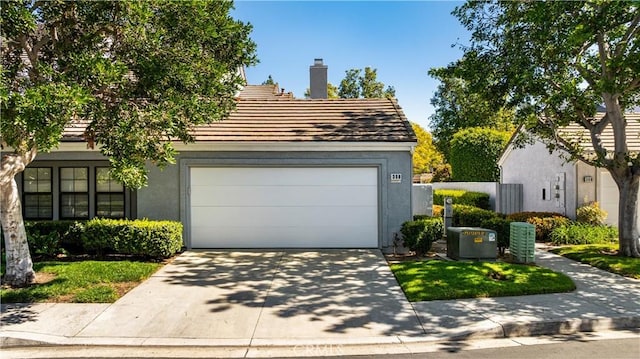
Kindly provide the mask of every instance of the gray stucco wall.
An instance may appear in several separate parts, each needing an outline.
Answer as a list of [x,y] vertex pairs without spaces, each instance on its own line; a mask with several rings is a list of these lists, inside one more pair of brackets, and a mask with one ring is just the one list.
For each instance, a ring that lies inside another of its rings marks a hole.
[[[381,151],[345,152],[341,151],[311,152],[191,152],[183,151],[177,158],[177,164],[166,167],[163,171],[150,165],[149,186],[137,191],[137,216],[153,219],[181,220],[188,228],[189,214],[189,201],[187,189],[189,181],[189,167],[194,166],[329,166],[376,166],[379,170],[379,247],[386,251],[392,251],[394,234],[399,233],[401,225],[412,217],[411,198],[412,174],[411,153],[407,151]],[[392,173],[402,174],[402,183],[391,183],[390,177]],[[189,232],[186,228],[185,233],[186,242],[189,242]]]
[[[536,141],[533,145],[529,145],[524,148],[515,148],[508,154],[501,167],[501,182],[507,184],[512,183],[523,184],[523,211],[543,211],[563,213],[571,218],[575,218],[576,204],[576,163],[567,163],[556,153],[550,154],[543,143]],[[560,181],[560,189],[556,190],[557,176],[564,173],[564,181]],[[554,198],[557,192],[560,199]],[[543,200],[543,190],[545,196]]]

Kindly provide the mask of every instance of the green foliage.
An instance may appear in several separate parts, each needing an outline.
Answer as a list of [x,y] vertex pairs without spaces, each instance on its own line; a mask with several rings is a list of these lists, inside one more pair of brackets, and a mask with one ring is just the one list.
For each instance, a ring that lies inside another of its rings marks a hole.
[[275,85],[276,83],[273,79],[271,75],[268,75],[267,81],[266,79],[263,83],[262,81],[262,85]]
[[449,160],[452,170],[452,176],[454,181],[475,181],[479,182],[484,181],[490,182],[499,180],[499,170],[497,162],[510,137],[510,133],[486,128],[468,128],[459,131],[452,136]]
[[565,246],[551,250],[552,252],[583,263],[614,273],[636,279],[640,279],[640,258],[633,258],[618,256],[617,245],[612,243],[607,244],[583,245]]
[[392,86],[388,86],[385,90],[383,82],[377,81],[377,69],[373,69],[369,67],[365,67],[364,72],[360,69],[352,69],[345,71],[345,76],[341,82],[338,89],[338,96],[341,98],[376,98],[395,97],[395,90]]
[[434,167],[442,164],[443,160],[442,156],[435,147],[432,142],[431,134],[416,123],[411,123],[413,130],[416,135],[418,143],[414,151],[412,160],[413,164],[413,171],[414,175],[417,174],[427,173],[431,172]]
[[592,225],[584,223],[571,223],[564,225],[558,226],[552,229],[549,235],[550,242],[554,245],[581,244],[603,244],[615,242],[618,236],[618,231],[616,227],[597,225]]
[[[46,152],[59,145],[64,127],[80,119],[89,123],[83,137],[90,146],[99,148],[102,154],[110,158],[115,177],[130,187],[136,188],[146,184],[146,164],[151,161],[161,166],[174,162],[175,152],[167,137],[186,142],[193,140],[190,133],[194,126],[225,118],[235,105],[234,98],[239,85],[244,81],[237,70],[240,66],[255,64],[255,44],[249,38],[251,26],[235,20],[229,16],[233,3],[224,1],[171,2],[151,0],[140,2],[51,1],[3,2],[0,13],[3,42],[2,55],[2,82],[0,100],[2,142],[21,155],[35,151]],[[30,61],[23,61],[23,53]]]
[[423,255],[430,250],[433,242],[439,240],[443,235],[443,231],[444,227],[442,218],[425,218],[419,220],[404,222],[400,230],[403,236],[404,245],[419,256]]
[[591,202],[576,209],[577,221],[580,222],[596,226],[603,225],[607,217],[607,212],[601,209],[598,202]]
[[82,243],[81,234],[83,230],[83,221],[62,220],[57,221],[25,221],[25,229],[27,233],[27,236],[33,249],[40,247],[39,245],[31,243],[31,238],[39,236],[47,236],[55,233],[59,239],[58,243],[60,247],[59,252],[65,251],[76,252],[82,248]]
[[500,215],[490,210],[481,209],[473,206],[465,205],[454,204],[453,207],[453,219],[452,217],[453,226],[460,227],[481,227],[483,223],[494,218]]
[[434,182],[448,182],[451,180],[452,172],[451,166],[448,163],[444,164],[436,165],[433,170],[433,177],[431,181]]
[[60,254],[65,253],[60,244],[60,236],[58,232],[51,232],[47,234],[32,234],[27,236],[28,240],[29,248],[31,254],[36,256],[40,256],[44,257],[53,258]]
[[453,204],[467,205],[489,210],[490,208],[490,196],[486,193],[452,189],[440,189],[433,191],[434,203],[443,204],[445,197],[452,197],[453,201]]
[[[327,83],[327,98],[330,99],[335,99],[339,98],[338,93],[338,88],[334,85],[330,83]],[[310,90],[310,88],[306,88],[304,95],[305,98],[308,99],[311,97]]]
[[471,91],[466,81],[447,68],[433,68],[429,70],[429,75],[440,82],[436,91],[431,99],[431,103],[435,110],[434,114],[430,116],[430,124],[437,148],[450,160],[450,144],[454,134],[465,128],[477,127],[490,128],[501,131],[514,131],[514,112],[503,108],[495,109],[480,95]]
[[500,262],[466,262],[430,260],[397,263],[390,266],[409,301],[413,302],[422,301],[470,298],[527,295],[549,293],[568,292],[575,289],[575,285],[570,278],[563,274],[555,272],[549,269],[535,266]]
[[497,244],[498,250],[500,255],[504,255],[506,248],[509,248],[510,242],[510,225],[511,221],[500,216],[496,216],[492,218],[482,221],[480,227],[495,230],[497,237]]
[[543,242],[549,241],[549,235],[555,228],[569,224],[571,222],[569,218],[561,214],[552,212],[519,212],[508,215],[507,219],[516,222],[525,222],[533,224],[536,226],[536,241]]
[[168,221],[128,220],[100,219],[93,219],[86,222],[82,236],[84,246],[86,250],[100,253],[111,252],[123,254],[146,256],[156,258],[167,258],[178,252],[182,247],[182,224],[178,222]]

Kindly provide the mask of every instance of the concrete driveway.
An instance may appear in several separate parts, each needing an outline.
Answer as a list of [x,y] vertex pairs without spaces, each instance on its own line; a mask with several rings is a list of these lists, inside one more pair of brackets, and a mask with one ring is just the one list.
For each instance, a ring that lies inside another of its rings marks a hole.
[[369,338],[422,335],[424,331],[412,307],[407,301],[388,267],[382,254],[377,250],[346,250],[288,251],[190,251],[183,254],[101,313],[77,334],[76,338],[86,337],[117,338],[156,338],[224,340],[226,344],[245,345],[260,345],[261,341],[276,346],[281,339],[285,345],[297,339],[304,342],[357,339],[359,343]]

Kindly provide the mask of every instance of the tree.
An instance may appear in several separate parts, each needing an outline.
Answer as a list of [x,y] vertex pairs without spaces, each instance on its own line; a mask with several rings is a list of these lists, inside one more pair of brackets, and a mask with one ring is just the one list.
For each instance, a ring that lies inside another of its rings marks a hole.
[[509,132],[477,127],[475,128],[465,128],[456,133],[451,140],[450,162],[452,173],[452,178],[455,181],[472,182],[491,182],[499,180],[500,173],[497,162],[505,146],[508,142],[511,135]]
[[[328,82],[327,87],[327,98],[330,99],[334,99],[338,98],[338,90],[336,86]],[[305,98],[308,99],[310,98],[310,88],[306,88],[304,95]]]
[[[591,165],[607,169],[619,188],[619,253],[625,256],[640,257],[640,234],[638,228],[638,195],[640,180],[640,158],[629,150],[628,139],[636,136],[628,133],[625,112],[640,104],[640,11],[637,2],[581,1],[577,2],[468,2],[453,12],[472,33],[471,45],[465,48],[464,61],[450,66],[456,67],[475,92],[481,93],[496,107],[506,104],[517,109],[518,118],[527,125],[528,130],[547,142],[549,149],[556,148],[565,151],[569,160],[580,160]],[[562,127],[574,123],[585,129],[592,148],[588,150],[561,136]],[[614,145],[607,149],[599,138],[606,126],[613,130]],[[598,104],[605,107],[604,115],[596,116]]]
[[417,138],[417,145],[415,148],[413,155],[413,173],[415,174],[430,173],[434,167],[443,163],[443,159],[441,154],[437,150],[433,144],[431,134],[419,125],[416,123],[411,123],[413,129]]
[[170,139],[191,142],[190,130],[196,125],[225,118],[235,105],[234,95],[243,81],[238,67],[255,63],[255,44],[248,38],[252,27],[229,17],[233,2],[206,1],[170,2],[149,0],[142,2],[52,2],[4,1],[1,8],[2,53],[2,77],[0,96],[2,145],[14,152],[3,154],[0,171],[1,217],[7,260],[4,282],[18,287],[28,284],[34,277],[21,210],[20,198],[14,177],[33,161],[38,152],[46,152],[59,145],[65,127],[77,122],[88,125],[84,137],[89,146],[96,146],[109,158],[114,176],[130,188],[138,188],[146,184],[146,162],[150,161],[161,167],[174,162],[174,152]]
[[273,79],[271,75],[268,75],[267,81],[266,79],[263,83],[262,81],[262,85],[274,85],[276,84]]
[[338,94],[339,98],[376,98],[395,97],[395,90],[392,86],[388,86],[385,90],[383,82],[377,81],[377,69],[373,69],[369,67],[365,67],[364,72],[360,69],[352,69],[345,71],[345,76],[339,85]]
[[433,106],[435,110],[434,114],[430,116],[430,126],[433,130],[434,139],[437,147],[449,161],[450,143],[454,134],[465,128],[478,127],[490,128],[501,131],[512,131],[514,127],[514,112],[505,108],[494,109],[486,99],[480,94],[472,92],[466,81],[449,68],[433,68],[428,71],[430,76],[440,81],[438,87],[431,100]]

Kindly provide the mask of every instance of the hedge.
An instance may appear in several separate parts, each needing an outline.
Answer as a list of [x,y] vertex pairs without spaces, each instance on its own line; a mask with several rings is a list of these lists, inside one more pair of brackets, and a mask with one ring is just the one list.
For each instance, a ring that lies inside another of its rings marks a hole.
[[490,198],[489,194],[485,193],[454,189],[438,189],[433,192],[433,203],[439,205],[444,205],[444,197],[452,197],[453,201],[453,204],[466,205],[472,206],[488,210],[490,209]]
[[85,223],[84,230],[82,234],[84,249],[101,253],[110,252],[123,254],[147,256],[157,258],[167,258],[178,252],[182,247],[182,224],[178,222],[168,221],[133,220],[94,219]]
[[449,163],[451,164],[453,181],[474,181],[478,182],[485,181],[495,181],[499,180],[499,170],[497,162],[511,135],[510,132],[494,130],[494,129],[474,127],[463,129],[454,134],[450,143]]
[[562,214],[553,212],[519,212],[508,215],[507,219],[511,221],[524,222],[530,223],[536,225],[536,241],[543,242],[547,242],[550,240],[549,235],[555,228],[569,224],[571,220]]
[[416,252],[416,255],[421,256],[430,250],[433,242],[439,240],[443,235],[443,231],[444,227],[442,218],[427,218],[403,223],[400,231],[403,236],[404,245],[412,251]]
[[453,215],[452,222],[453,226],[458,227],[481,227],[483,222],[490,220],[496,217],[502,216],[493,211],[479,208],[467,205],[453,204]]
[[54,256],[64,252],[104,254],[110,253],[151,257],[156,258],[169,258],[181,250],[183,244],[182,235],[182,226],[181,222],[165,221],[135,220],[94,219],[87,221],[25,221],[25,227],[31,252],[37,255],[48,256]]
[[583,223],[570,223],[572,224],[563,225],[553,229],[550,234],[549,238],[553,245],[566,245],[589,244],[604,244],[614,242],[618,239],[618,232],[617,228],[609,226],[592,225]]

